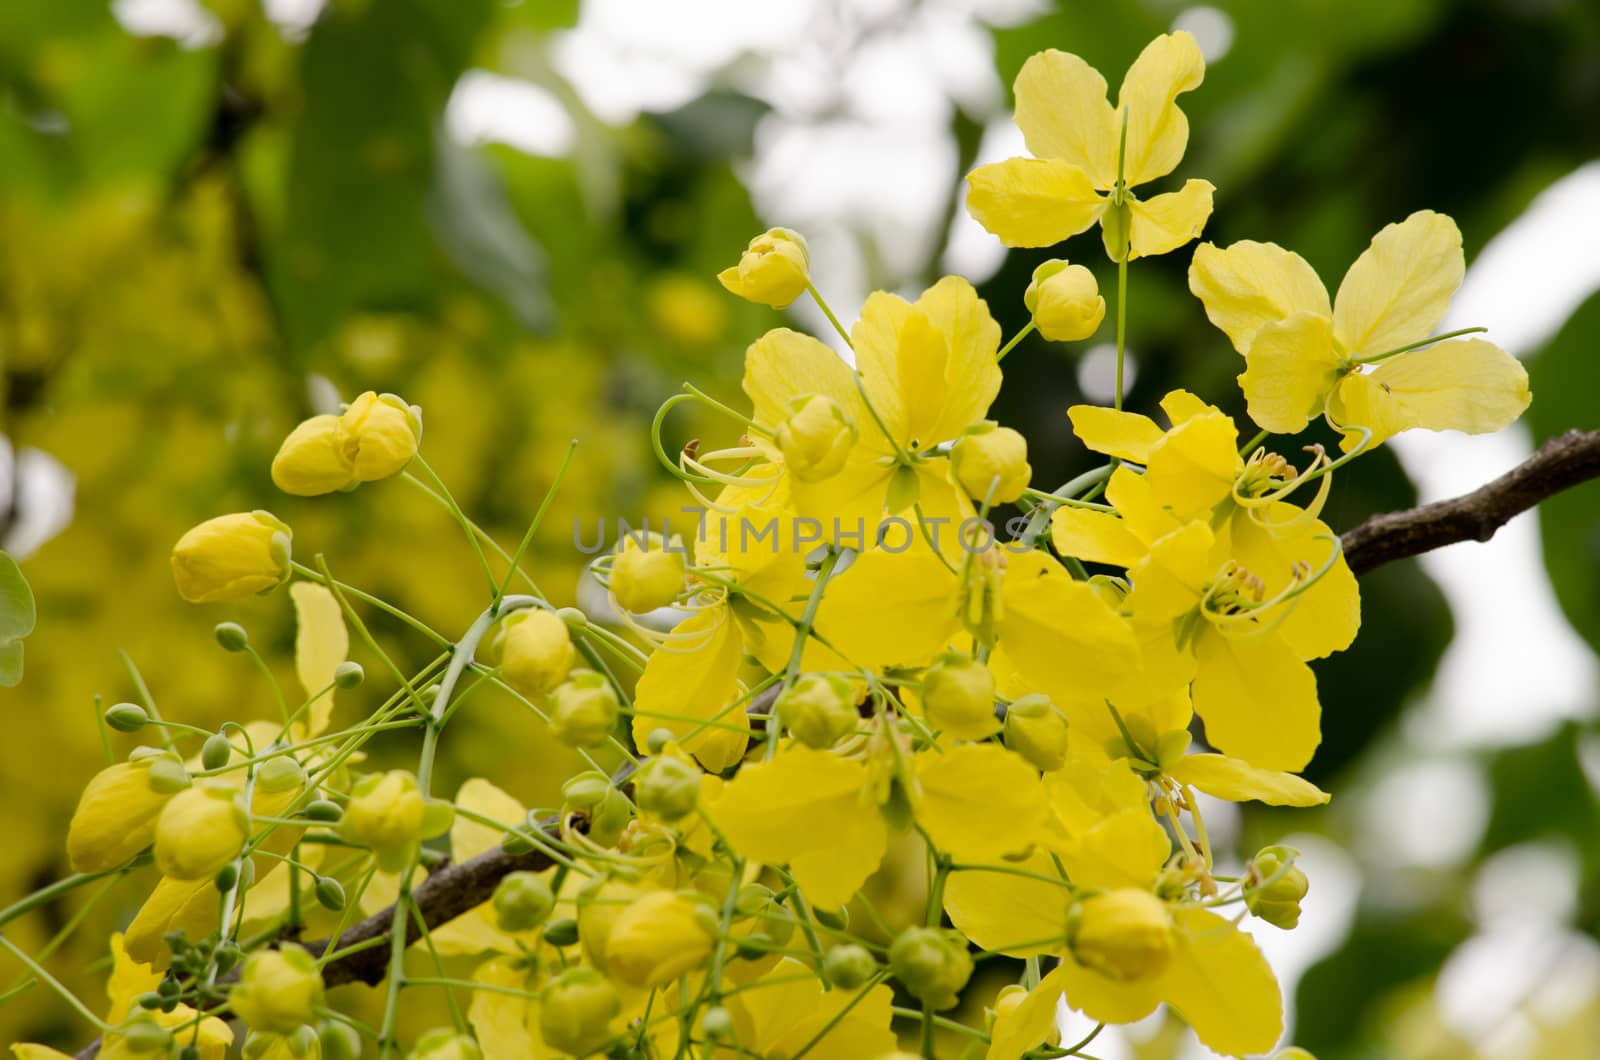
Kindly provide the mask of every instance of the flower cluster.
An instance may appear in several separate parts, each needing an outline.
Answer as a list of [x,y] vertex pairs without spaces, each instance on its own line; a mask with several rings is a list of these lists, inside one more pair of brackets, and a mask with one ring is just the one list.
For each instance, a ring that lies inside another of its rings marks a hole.
[[[89,781],[66,841],[75,868],[93,879],[153,862],[161,877],[115,949],[106,1052],[220,1056],[232,1035],[211,1010],[226,1011],[247,1030],[246,1055],[352,1057],[368,1035],[381,1058],[395,1054],[406,997],[447,992],[453,1018],[409,1042],[412,1057],[638,1056],[883,1058],[911,1046],[923,1055],[1060,1056],[1058,1000],[1102,1025],[1134,1022],[1166,1003],[1217,1053],[1270,1053],[1283,1035],[1282,994],[1249,928],[1292,929],[1311,882],[1286,847],[1267,847],[1231,876],[1218,865],[1197,797],[1311,807],[1328,796],[1300,776],[1321,740],[1313,661],[1349,647],[1361,624],[1358,585],[1320,511],[1335,469],[1407,428],[1495,431],[1520,415],[1530,397],[1518,362],[1482,339],[1432,335],[1463,272],[1460,235],[1448,218],[1424,211],[1379,232],[1331,300],[1302,258],[1266,242],[1196,249],[1189,284],[1245,363],[1239,382],[1260,435],[1243,441],[1234,419],[1190,392],[1167,393],[1158,420],[1114,404],[1065,411],[1095,467],[1053,491],[1034,487],[1025,436],[988,418],[1013,348],[968,280],[945,276],[913,300],[874,292],[839,337],[848,359],[817,338],[779,327],[748,346],[744,413],[691,387],[685,399],[726,416],[737,440],[721,449],[688,447],[667,462],[705,514],[691,543],[638,534],[592,568],[605,600],[583,610],[555,606],[518,562],[472,523],[441,483],[429,493],[458,519],[486,569],[487,605],[462,633],[449,636],[290,554],[290,527],[264,511],[221,516],[184,535],[171,557],[180,593],[197,604],[239,599],[293,581],[300,705],[283,698],[282,716],[205,731],[161,719],[151,703],[113,706],[107,722],[161,739]],[[1009,246],[1046,247],[1098,224],[1115,268],[1186,247],[1206,225],[1214,188],[1202,179],[1141,199],[1132,190],[1168,176],[1184,156],[1189,128],[1176,99],[1201,84],[1205,66],[1193,38],[1178,32],[1152,41],[1129,70],[1113,106],[1100,73],[1055,50],[1031,58],[1016,81],[1016,119],[1034,156],[981,167],[969,176],[971,213]],[[455,713],[496,688],[536,712],[585,768],[565,780],[560,805],[529,808],[484,778],[443,800],[432,791],[434,756]],[[398,397],[369,394],[290,433],[271,468],[278,487],[301,496],[337,492],[397,475],[417,456],[421,414]],[[1108,309],[1088,268],[1056,259],[1038,267],[1023,299],[1044,339],[1071,342],[1095,335]],[[719,277],[733,294],[780,308],[813,289],[804,238],[774,228]],[[348,655],[352,628],[394,678],[387,700],[348,727],[332,725],[335,695],[364,679]],[[358,1019],[331,989],[334,971],[377,945],[386,955],[376,1014]],[[442,647],[437,660],[409,676],[395,666],[362,618],[376,610]],[[1262,444],[1319,416],[1340,435],[1341,457],[1313,446],[1302,467]],[[363,747],[393,731],[416,736],[415,769],[364,769]],[[447,855],[481,891],[436,902],[428,871]],[[977,960],[1015,958],[1000,990],[977,987]],[[1000,504],[1021,508],[1023,533],[999,541],[992,517]],[[386,910],[383,934],[347,941],[357,919]],[[224,622],[220,647],[255,655],[244,629]],[[777,543],[749,529],[805,525]],[[466,979],[449,974],[444,958],[470,958]]]

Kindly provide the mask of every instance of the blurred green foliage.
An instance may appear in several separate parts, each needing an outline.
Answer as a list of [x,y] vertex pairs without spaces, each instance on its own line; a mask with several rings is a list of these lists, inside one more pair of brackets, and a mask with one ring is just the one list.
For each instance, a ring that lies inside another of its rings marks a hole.
[[[163,705],[197,724],[268,709],[270,691],[209,642],[213,622],[243,621],[289,680],[287,610],[272,600],[201,610],[179,604],[164,556],[184,528],[217,512],[270,503],[294,527],[299,558],[326,552],[336,572],[450,631],[477,611],[481,576],[446,515],[397,481],[326,505],[275,495],[265,471],[281,435],[335,391],[394,390],[426,409],[425,454],[462,503],[509,547],[520,535],[574,436],[581,439],[574,471],[535,544],[535,571],[555,597],[571,597],[582,558],[570,546],[574,518],[677,510],[646,441],[652,410],[685,377],[734,395],[743,345],[781,317],[724,296],[711,279],[764,224],[741,177],[764,106],[718,81],[689,105],[612,128],[590,113],[548,60],[552,34],[578,23],[578,0],[334,0],[304,36],[280,30],[252,0],[210,0],[221,39],[197,48],[128,34],[101,0],[0,4],[0,379],[7,437],[55,455],[77,478],[73,525],[24,562],[43,618],[28,643],[28,680],[3,700],[10,735],[0,743],[0,786],[12,811],[0,855],[0,905],[64,871],[60,837],[81,783],[102,762],[95,707],[134,695],[117,649],[127,650]],[[1183,171],[1219,186],[1210,239],[1270,238],[1296,250],[1333,281],[1381,226],[1425,205],[1455,214],[1474,252],[1551,181],[1600,154],[1600,8],[1580,0],[1217,0],[1236,31],[1229,54],[1186,101],[1194,143]],[[1300,983],[1300,1040],[1323,1058],[1477,1055],[1417,1025],[1426,983],[1473,926],[1463,887],[1439,887],[1406,908],[1363,905],[1351,934]],[[1449,644],[1451,621],[1439,590],[1410,562],[1363,579],[1365,626],[1354,650],[1322,666],[1325,739],[1311,776],[1334,789],[1369,770]],[[1583,851],[1580,927],[1600,925],[1600,817],[1579,760],[1593,725],[1485,756],[1493,810],[1474,864],[1513,844],[1554,834]],[[1133,281],[1134,408],[1182,385],[1240,414],[1235,357],[1186,292],[1184,253],[1140,264]],[[572,116],[576,138],[568,157],[542,159],[505,146],[463,147],[445,132],[445,105],[461,73],[476,66],[524,77],[551,91]],[[1119,71],[1181,6],[1150,2],[1068,4],[992,34],[1004,84],[1032,51],[1058,46]],[[1032,338],[1010,357],[997,417],[1055,445],[1030,454],[1040,481],[1062,482],[1087,465],[1061,414],[1080,394],[1068,350]],[[1590,487],[1553,500],[1541,522],[1550,573],[1573,625],[1600,649],[1600,492]],[[512,703],[486,699],[453,727],[443,784],[488,773],[533,805],[552,794],[516,764],[545,743],[541,726]],[[1536,436],[1596,425],[1592,357],[1600,336],[1600,298],[1591,300],[1532,364]],[[1382,453],[1340,475],[1325,515],[1338,528],[1415,500],[1399,465]],[[1008,335],[1026,322],[1019,294],[1038,260],[1057,255],[1099,263],[1093,234],[1050,252],[1013,252],[981,289]],[[36,990],[0,1006],[0,1038],[73,1039],[62,1013]],[[17,927],[17,942],[37,953],[77,908],[71,904]],[[950,130],[964,164],[972,160],[986,115],[954,110]],[[83,987],[98,976],[99,934],[85,930],[68,943]],[[374,615],[383,648],[419,663],[426,645]],[[1353,849],[1358,819],[1330,812],[1320,827]],[[94,910],[105,927],[128,918],[132,888]],[[669,444],[695,436],[694,422],[673,425]],[[1315,827],[1271,817],[1272,829]]]

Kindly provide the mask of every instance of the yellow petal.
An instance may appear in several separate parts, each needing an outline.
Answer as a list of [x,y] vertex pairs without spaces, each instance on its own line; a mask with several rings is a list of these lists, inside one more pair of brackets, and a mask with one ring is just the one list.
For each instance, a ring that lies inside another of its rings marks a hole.
[[[983,418],[999,391],[1002,375],[996,359],[1002,331],[969,281],[959,276],[945,276],[925,291],[914,305],[942,339],[947,355],[943,368],[945,398],[931,434],[934,441],[944,441],[959,435],[966,427]],[[923,449],[927,447],[927,439],[921,439]]]
[[636,687],[633,737],[642,747],[653,729],[665,728],[711,772],[721,772],[740,760],[748,744],[748,718],[743,707],[735,704],[740,694],[739,672],[742,655],[742,639],[728,607],[707,607],[675,627],[672,638],[652,652]]
[[[805,966],[787,957],[759,980],[729,998],[735,1010],[736,1025],[743,1024],[749,1028],[748,1040],[741,1031],[739,1044],[760,1056],[796,1056],[810,1047],[809,1055],[847,1060],[875,1060],[894,1051],[897,1039],[888,1027],[892,1018],[892,990],[882,983],[865,990],[825,990],[818,978],[803,975]],[[717,1053],[732,1057],[732,1051]]]
[[[1449,340],[1381,362],[1372,372],[1348,374],[1338,387],[1335,404],[1329,407],[1336,421],[1345,426],[1365,426],[1374,430],[1373,445],[1405,429],[1454,430],[1469,434],[1491,433],[1515,421],[1531,402],[1527,374],[1521,363],[1492,343],[1477,339]],[[1344,437],[1344,449],[1351,449],[1361,436],[1353,431]]]
[[1179,528],[1182,524],[1174,514],[1163,507],[1154,494],[1147,477],[1127,467],[1118,467],[1107,483],[1106,498],[1122,517],[1130,532],[1147,546]]
[[1145,549],[1143,544],[1128,528],[1125,522],[1116,514],[1078,508],[1062,507],[1053,512],[1051,523],[1052,543],[1057,553],[1085,561],[1131,567],[1143,556]]
[[1189,179],[1179,191],[1157,195],[1147,200],[1136,200],[1131,203],[1130,260],[1168,253],[1198,237],[1212,213],[1214,186],[1206,180]]
[[324,586],[300,580],[289,587],[296,613],[295,659],[297,675],[307,697],[322,693],[309,709],[307,727],[311,735],[320,734],[327,726],[333,706],[333,691],[327,687],[333,682],[336,668],[348,658],[349,638],[338,599]]
[[[540,1060],[554,1054],[531,1028],[537,1026],[536,1004],[532,996],[524,998],[494,990],[474,990],[467,1017],[486,1060],[519,1060],[536,1057]],[[491,987],[518,991],[529,990],[528,973],[515,967],[511,957],[498,957],[482,963],[473,973],[473,981]]]
[[738,854],[768,865],[789,865],[797,881],[814,904],[835,907],[847,901],[881,862],[887,841],[887,829],[879,809],[867,798],[868,774],[866,764],[807,748],[785,750],[769,762],[747,764],[727,786],[711,813],[717,826]]
[[1214,409],[1207,413],[1191,416],[1168,432],[1150,454],[1146,478],[1156,502],[1181,520],[1209,514],[1213,507],[1231,495],[1235,480],[1243,465],[1238,453],[1237,430],[1231,418]]
[[1051,952],[1059,948],[1072,895],[1065,883],[1017,875],[1010,869],[1050,878],[1060,878],[1049,852],[1037,851],[1024,861],[995,863],[993,872],[980,868],[955,872],[948,877],[943,901],[954,925],[980,947],[1018,957]]
[[1041,552],[1010,556],[1002,585],[1003,613],[996,629],[1006,657],[1026,681],[1056,690],[1070,688],[1083,698],[1104,698],[1120,685],[1128,671],[1138,668],[1138,649],[1130,625],[1087,583],[1074,580],[1057,561]]
[[1046,775],[1043,782],[1052,811],[1067,834],[1075,838],[1083,835],[1107,818],[1133,809],[1148,817],[1149,795],[1147,783],[1134,773],[1125,759],[1110,760],[1080,751],[1073,751],[1066,768]]
[[1045,1042],[1056,1027],[1057,1003],[1063,993],[1069,973],[1057,967],[1039,981],[1018,1006],[998,1016],[992,1029],[990,1046],[985,1054],[985,1060],[1019,1060],[1026,1053]]
[[[745,356],[743,388],[753,405],[752,418],[765,427],[774,428],[790,416],[789,403],[795,398],[817,393],[831,398],[854,417],[862,410],[850,367],[832,349],[813,337],[780,327],[768,332],[749,346]],[[858,421],[858,428],[865,431],[870,425]]]
[[1081,168],[1095,187],[1109,191],[1115,182],[1119,131],[1116,115],[1107,98],[1107,84],[1102,75],[1078,56],[1051,48],[1035,54],[1025,62],[1013,85],[1016,99],[1015,123],[1023,133],[1029,152],[1038,158],[1064,161]]
[[1159,404],[1173,426],[1177,427],[1198,416],[1213,414],[1220,411],[1214,406],[1208,404],[1190,391],[1178,389],[1169,392],[1161,398]]
[[1068,1005],[1092,1019],[1109,1023],[1131,1023],[1148,1016],[1161,1003],[1161,976],[1125,982],[1112,979],[1078,963],[1070,954],[1064,956],[1056,971]]
[[968,175],[967,209],[980,224],[1010,247],[1049,247],[1090,228],[1105,209],[1105,200],[1096,193],[1093,180],[1082,168],[1064,161],[1017,158],[979,167]]
[[1155,422],[1146,416],[1094,405],[1078,405],[1069,409],[1068,413],[1074,432],[1088,449],[1143,465],[1148,462],[1150,451],[1163,438],[1163,431]]
[[1149,889],[1171,853],[1171,843],[1165,830],[1151,815],[1147,805],[1112,814],[1087,830],[1063,854],[1063,860],[1074,883],[1088,887]]
[[[1262,580],[1266,597],[1271,597],[1289,587],[1297,563],[1314,572],[1323,568],[1336,544],[1332,529],[1318,519],[1304,519],[1304,512],[1286,502],[1276,503],[1257,513],[1267,525],[1261,525],[1246,511],[1238,511],[1227,524],[1230,535],[1229,552],[1236,561]],[[1341,555],[1320,579],[1297,598],[1276,631],[1302,661],[1321,658],[1349,647],[1360,626],[1360,595],[1356,579]]]
[[1258,769],[1241,760],[1215,754],[1196,754],[1185,757],[1164,770],[1174,779],[1218,798],[1233,802],[1258,801],[1272,805],[1289,806],[1312,806],[1328,803],[1329,795],[1302,778],[1289,773]]
[[1246,397],[1249,414],[1258,425],[1273,433],[1292,434],[1303,430],[1313,417],[1321,414],[1328,395],[1338,381],[1342,359],[1335,346],[1331,323],[1327,317],[1300,311],[1278,322],[1265,324],[1257,330],[1246,354],[1246,371],[1237,377]]
[[11,1044],[10,1048],[12,1055],[18,1060],[74,1060],[71,1055],[40,1044],[23,1042]]
[[[897,554],[878,548],[859,554],[852,565],[828,584],[815,626],[832,643],[849,652],[852,663],[876,670],[894,666],[919,667],[927,665],[959,629],[956,612],[957,578],[929,548],[915,546]],[[954,528],[946,526],[942,535],[954,542]]]
[[1189,289],[1201,300],[1212,323],[1223,331],[1241,354],[1247,352],[1257,329],[1301,311],[1324,317],[1333,316],[1327,292],[1312,268],[1303,258],[1275,244],[1243,240],[1223,249],[1208,243],[1197,246],[1189,270]]
[[1445,314],[1449,302],[1465,275],[1461,235],[1452,218],[1430,211],[1420,211],[1381,230],[1347,273],[1334,299],[1334,332],[1348,353],[1359,356],[1375,355],[1426,338]]
[[[457,795],[456,804],[461,810],[499,822],[509,828],[520,826],[526,815],[526,808],[515,798],[485,779],[472,777],[462,785]],[[451,853],[453,860],[458,863],[500,846],[505,830],[494,828],[471,819],[465,814],[457,813],[450,829]]]
[[1175,104],[1176,96],[1200,86],[1206,68],[1200,48],[1191,34],[1181,31],[1160,36],[1146,46],[1127,72],[1119,93],[1119,110],[1126,120],[1126,150],[1122,174],[1129,187],[1142,184],[1172,172],[1184,154],[1188,135],[1188,119]]
[[1271,968],[1249,935],[1218,915],[1198,908],[1180,908],[1174,912],[1176,949],[1166,972],[1160,978],[1161,993],[1194,1029],[1202,1044],[1216,1052],[1234,1056],[1270,1052],[1283,1032],[1283,996]]
[[163,977],[162,973],[147,964],[137,962],[127,953],[123,933],[114,933],[111,937],[112,971],[107,984],[108,1003],[107,1022],[118,1024],[129,1015],[134,1003],[139,996],[156,988]]
[[[852,342],[866,395],[893,439],[901,445],[908,445],[913,436],[931,427],[946,399],[945,375],[948,349],[943,337],[917,308],[898,296],[879,291],[870,294],[852,331]],[[859,425],[864,438],[882,434],[875,422]]]
[[1129,602],[1136,615],[1147,621],[1175,618],[1190,611],[1199,604],[1202,591],[1216,571],[1210,559],[1214,536],[1204,522],[1191,522],[1152,543],[1149,554],[1129,573],[1134,586]]
[[[945,752],[929,751],[918,754],[915,760],[916,791],[912,800],[916,819],[938,848],[960,862],[991,862],[1010,854],[1020,854],[1041,837],[1047,809],[1037,773],[1020,757],[995,743],[963,744]],[[1006,821],[1006,828],[995,828],[995,820]]]
[[1320,741],[1320,707],[1313,673],[1273,631],[1230,636],[1207,629],[1196,640],[1197,671],[1193,683],[1194,709],[1205,722],[1207,740],[1220,751],[1263,769],[1297,771],[1306,766]]

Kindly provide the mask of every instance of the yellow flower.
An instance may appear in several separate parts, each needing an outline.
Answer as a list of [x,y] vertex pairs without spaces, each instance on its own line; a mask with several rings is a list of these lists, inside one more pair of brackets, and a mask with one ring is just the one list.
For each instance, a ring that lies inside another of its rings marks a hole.
[[416,455],[422,430],[421,409],[392,394],[379,394],[369,391],[358,396],[338,418],[338,445],[350,462],[352,478],[359,483],[379,480],[401,472]]
[[1213,186],[1205,180],[1188,180],[1180,190],[1141,201],[1129,189],[1169,174],[1182,158],[1188,140],[1188,121],[1175,102],[1178,95],[1198,87],[1204,77],[1204,60],[1194,38],[1184,31],[1161,36],[1148,44],[1126,73],[1115,109],[1107,100],[1105,79],[1078,56],[1050,49],[1030,57],[1015,80],[1016,121],[1033,156],[979,167],[969,175],[968,208],[977,221],[1011,247],[1049,247],[1102,221],[1107,249],[1114,261],[1168,253],[1197,236],[1211,213]]
[[414,777],[409,772],[395,770],[363,778],[352,791],[341,822],[341,830],[350,841],[372,848],[387,871],[393,871],[403,865],[415,844],[423,838],[426,803]]
[[1170,962],[1174,947],[1171,917],[1167,905],[1148,891],[1131,888],[1121,888],[1094,895],[1078,904],[1069,915],[1067,940],[1076,961],[1110,978],[1125,981],[1152,978],[1164,971]]
[[1240,379],[1252,419],[1274,433],[1296,433],[1325,411],[1345,433],[1341,443],[1347,452],[1361,442],[1364,427],[1372,432],[1371,445],[1412,427],[1480,434],[1498,430],[1516,419],[1531,401],[1525,369],[1514,358],[1483,339],[1451,339],[1424,346],[1465,274],[1460,232],[1450,217],[1423,210],[1379,232],[1346,274],[1333,303],[1311,267],[1301,257],[1271,243],[1241,242],[1222,250],[1206,243],[1197,249],[1190,267],[1189,286],[1247,362]]
[[[108,767],[95,775],[86,786],[69,823],[66,849],[75,872],[96,873],[115,868],[151,844],[155,837],[158,817],[168,801],[188,784],[186,776],[175,755],[144,756]],[[166,762],[152,776],[152,766],[162,757]]]
[[621,1003],[615,987],[594,969],[577,967],[565,970],[545,988],[539,1010],[539,1029],[544,1042],[557,1049],[576,1056],[589,1055],[614,1037],[613,1022],[621,1010]]
[[721,1042],[711,1055],[723,1060],[743,1053],[764,1056],[794,1056],[807,1048],[832,1060],[877,1060],[894,1050],[897,1038],[890,1029],[892,996],[890,987],[880,983],[865,991],[840,989],[826,990],[817,978],[798,974],[807,969],[793,958],[784,958],[757,980],[726,999],[736,1027],[733,1042]]
[[615,692],[604,675],[585,669],[577,669],[551,694],[548,709],[549,722],[552,734],[571,747],[595,747],[605,743],[611,734],[619,713],[619,703]]
[[[737,853],[766,865],[787,865],[813,904],[828,908],[843,904],[877,868],[889,844],[889,823],[882,809],[890,794],[894,765],[880,756],[866,762],[804,747],[790,747],[768,762],[746,765],[706,811]],[[914,754],[895,784],[903,788],[913,816],[940,850],[960,861],[995,861],[1028,848],[1038,837],[1048,812],[1038,792],[1038,776],[1023,760],[995,744],[963,744],[942,752],[927,751]],[[995,820],[1007,821],[1007,829],[995,829]]]
[[[870,544],[884,515],[897,515],[919,504],[924,516],[960,521],[971,514],[971,506],[950,483],[946,464],[932,454],[938,445],[959,438],[966,428],[982,420],[999,389],[1002,374],[996,361],[1001,332],[969,281],[946,276],[911,303],[889,293],[874,292],[866,301],[851,335],[860,375],[860,390],[850,368],[834,351],[816,339],[783,328],[769,332],[747,349],[743,384],[757,425],[773,433],[791,416],[793,400],[818,395],[832,399],[860,432],[841,470],[821,481],[809,482],[796,475],[789,484],[794,512],[819,521],[826,537],[863,528]],[[785,454],[776,444],[759,435],[751,440],[772,462],[781,463]]]
[[289,572],[292,530],[270,513],[258,511],[220,516],[203,522],[185,533],[174,547],[170,560],[180,595],[192,604],[237,600],[272,589],[287,579]]
[[323,984],[315,962],[307,951],[297,946],[289,945],[280,949],[255,952],[245,961],[239,981],[228,995],[233,1012],[250,1030],[287,1035],[316,1020],[323,996]]
[[637,535],[630,534],[625,536],[611,564],[609,584],[621,607],[629,612],[642,613],[670,605],[685,588],[686,558],[685,552],[677,541],[667,542],[659,534],[650,534],[642,543]]
[[888,954],[890,967],[895,977],[914,997],[935,1009],[947,1009],[956,1005],[974,967],[965,938],[958,932],[932,927],[907,928],[895,937]]
[[780,309],[788,306],[806,290],[809,279],[809,260],[806,242],[800,234],[786,228],[773,228],[752,240],[737,265],[718,273],[718,279],[727,290],[747,300]]
[[632,987],[650,989],[661,986],[701,966],[709,959],[714,935],[702,919],[695,902],[676,891],[648,892],[622,908],[612,923],[604,948],[604,964],[607,974],[619,982]]
[[163,808],[157,822],[154,853],[157,868],[167,877],[178,880],[198,880],[210,877],[239,854],[249,834],[249,819],[237,800],[237,793],[230,787],[199,784],[178,793]]
[[325,413],[303,421],[285,438],[271,464],[271,478],[280,490],[296,496],[315,496],[333,492],[354,485],[351,462],[339,443],[340,416]]
[[958,483],[974,500],[995,505],[1013,503],[1019,499],[1030,482],[1032,470],[1027,460],[1027,444],[1025,438],[1012,428],[998,426],[987,421],[969,429],[955,444],[950,453],[951,469]]
[[1024,294],[1024,302],[1040,334],[1047,339],[1060,342],[1079,341],[1092,336],[1104,318],[1106,307],[1093,274],[1086,267],[1053,258],[1038,265]]
[[503,619],[494,643],[504,678],[516,691],[531,698],[541,697],[557,688],[566,678],[578,658],[568,629],[562,618],[554,612],[540,607],[515,612]]

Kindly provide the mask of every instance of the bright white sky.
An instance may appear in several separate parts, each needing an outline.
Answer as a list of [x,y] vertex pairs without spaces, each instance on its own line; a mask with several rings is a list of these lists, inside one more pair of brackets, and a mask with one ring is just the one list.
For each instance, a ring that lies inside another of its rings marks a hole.
[[[554,39],[552,62],[592,112],[606,122],[625,124],[643,110],[668,110],[695,98],[712,79],[734,85],[773,105],[757,130],[754,156],[741,167],[763,220],[805,231],[821,288],[847,319],[868,291],[867,246],[884,275],[909,277],[939,238],[958,159],[947,126],[956,102],[986,119],[979,163],[1022,153],[984,23],[1015,23],[1041,6],[1028,0],[795,0],[780,4],[730,0],[586,0],[579,27]],[[1559,611],[1540,558],[1536,515],[1517,519],[1489,544],[1462,544],[1433,553],[1422,561],[1449,599],[1458,632],[1432,688],[1410,712],[1392,761],[1342,794],[1357,806],[1367,858],[1446,869],[1474,847],[1488,806],[1482,772],[1466,755],[1473,748],[1540,738],[1562,719],[1594,710],[1600,690],[1600,667]],[[1534,995],[1536,1007],[1571,1006],[1600,988],[1600,951],[1563,927],[1577,884],[1570,850],[1559,846],[1507,851],[1478,874],[1474,886],[1484,931],[1450,960],[1436,997],[1447,1024],[1481,1041],[1485,1028],[1503,1028],[1490,1053],[1514,1059],[1527,1051],[1526,1021],[1506,1011],[1519,992],[1506,986],[1508,971],[1532,969],[1550,981]],[[1485,324],[1492,339],[1522,358],[1534,354],[1600,282],[1600,162],[1591,163],[1553,185],[1477,256],[1441,330]],[[575,124],[552,94],[526,80],[474,70],[461,80],[448,112],[449,127],[463,142],[500,141],[543,156],[571,151]],[[1262,925],[1256,932],[1290,994],[1300,972],[1339,942],[1352,916],[1362,878],[1349,852],[1309,835],[1296,840],[1314,884],[1300,929],[1290,934]],[[1463,493],[1516,464],[1532,450],[1521,426],[1487,438],[1413,432],[1391,442],[1425,502]],[[128,27],[200,45],[210,41],[209,18],[195,0],[117,0],[116,9]],[[1000,266],[1004,249],[958,209],[942,266],[980,282]],[[1179,10],[1173,24],[1196,34],[1211,63],[1225,62],[1234,26],[1217,8],[1194,6]],[[268,12],[291,34],[305,31],[322,0],[271,0]],[[1104,351],[1089,351],[1079,371],[1086,392],[1106,391]],[[1131,1056],[1124,1038],[1107,1033],[1093,1051],[1109,1060]],[[802,302],[795,312],[817,335],[831,339],[825,320]],[[1225,807],[1217,807],[1218,829],[1233,827]],[[1069,1019],[1068,1041],[1086,1029]]]

